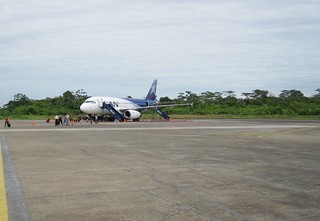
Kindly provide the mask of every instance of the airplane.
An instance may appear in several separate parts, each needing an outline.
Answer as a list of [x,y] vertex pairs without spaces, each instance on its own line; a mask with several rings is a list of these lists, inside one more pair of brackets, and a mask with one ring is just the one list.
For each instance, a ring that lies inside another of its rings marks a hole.
[[192,106],[192,104],[174,104],[160,105],[156,100],[157,79],[155,79],[152,84],[148,92],[146,97],[144,99],[130,98],[105,97],[101,96],[94,96],[87,99],[81,104],[80,109],[83,112],[89,115],[110,115],[116,120],[121,122],[129,120],[139,121],[142,114],[144,110],[150,109],[155,110],[159,114],[165,119],[169,121],[170,117],[164,112],[160,109],[161,107],[184,106]]

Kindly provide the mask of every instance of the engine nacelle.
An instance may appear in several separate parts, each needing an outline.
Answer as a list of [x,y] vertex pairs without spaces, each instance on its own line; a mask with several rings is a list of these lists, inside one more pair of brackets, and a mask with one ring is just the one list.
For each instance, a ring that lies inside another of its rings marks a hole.
[[139,111],[133,110],[127,110],[124,112],[124,116],[125,118],[134,120],[140,118],[141,114]]

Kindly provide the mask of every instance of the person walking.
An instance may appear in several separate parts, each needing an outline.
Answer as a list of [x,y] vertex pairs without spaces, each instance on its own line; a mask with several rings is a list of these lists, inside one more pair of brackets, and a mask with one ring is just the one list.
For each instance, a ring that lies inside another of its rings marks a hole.
[[55,126],[58,126],[59,124],[59,116],[57,114],[55,117]]
[[63,122],[62,115],[59,115],[58,120],[59,118],[58,122],[60,122],[57,124],[62,125],[63,125]]
[[66,125],[70,126],[69,125],[70,121],[70,116],[68,112],[65,118],[66,120],[65,126]]
[[11,127],[11,125],[8,117],[6,117],[5,120],[5,127]]

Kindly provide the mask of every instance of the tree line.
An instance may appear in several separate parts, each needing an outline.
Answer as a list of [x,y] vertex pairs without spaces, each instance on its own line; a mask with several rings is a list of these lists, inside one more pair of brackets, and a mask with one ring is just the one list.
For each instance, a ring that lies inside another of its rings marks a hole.
[[[295,89],[287,90],[282,90],[278,96],[274,95],[266,90],[257,89],[250,92],[242,93],[242,98],[237,98],[234,91],[212,92],[208,91],[197,94],[190,91],[186,91],[178,94],[176,98],[172,99],[168,97],[162,97],[158,100],[162,103],[192,103],[194,107],[180,107],[164,108],[164,111],[170,114],[214,115],[240,116],[277,116],[281,117],[302,116],[320,116],[320,89],[316,89],[316,94],[310,97],[306,97],[301,91]],[[14,95],[14,98],[0,109],[0,116],[23,116],[27,115],[40,116],[53,116],[57,114],[64,114],[69,113],[74,116],[81,114],[84,115],[79,109],[80,105],[89,97],[83,89],[75,91],[66,91],[60,96],[38,100],[34,100],[21,93]]]
[[29,98],[25,95],[21,93],[14,95],[14,99],[10,101],[0,109],[0,116],[21,116],[25,115],[44,116],[53,116],[57,114],[65,114],[69,113],[73,115],[77,115],[81,113],[79,109],[80,105],[89,97],[83,89],[80,89],[75,92],[69,90],[65,92],[60,96],[55,97],[51,98],[48,97],[44,99],[38,100],[34,100]]
[[244,116],[277,116],[281,117],[306,116],[320,116],[320,89],[316,89],[317,94],[307,98],[301,91],[295,89],[287,90],[282,90],[278,97],[266,90],[257,89],[247,93],[242,93],[243,98],[237,98],[235,92],[233,91],[213,92],[207,91],[200,94],[196,94],[190,91],[180,93],[176,99],[172,100],[168,97],[160,98],[160,101],[165,102],[169,102],[173,101],[176,103],[193,103],[193,108],[167,108],[166,110],[168,114],[184,114],[207,115],[215,115]]

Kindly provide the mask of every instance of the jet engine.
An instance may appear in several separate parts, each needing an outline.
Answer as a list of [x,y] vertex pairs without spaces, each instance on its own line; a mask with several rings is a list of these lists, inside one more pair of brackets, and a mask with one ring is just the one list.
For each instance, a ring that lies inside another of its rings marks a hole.
[[124,113],[124,117],[128,119],[133,119],[131,120],[139,119],[141,115],[142,114],[138,111],[134,110],[126,110]]

